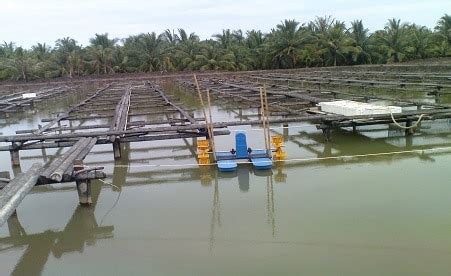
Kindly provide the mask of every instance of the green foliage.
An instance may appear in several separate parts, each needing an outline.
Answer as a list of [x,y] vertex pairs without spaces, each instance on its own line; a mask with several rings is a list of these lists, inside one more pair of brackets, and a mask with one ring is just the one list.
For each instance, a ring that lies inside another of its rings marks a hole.
[[184,29],[166,30],[159,35],[154,32],[132,35],[124,39],[109,38],[108,34],[95,34],[88,46],[83,47],[70,37],[58,39],[53,48],[45,44],[38,43],[29,49],[18,47],[13,42],[0,44],[0,80],[13,80],[26,81],[34,79],[61,77],[74,77],[93,74],[108,74],[124,72],[157,72],[193,70],[250,70],[347,65],[401,62],[418,59],[451,56],[451,16],[445,14],[438,20],[434,30],[414,24],[403,23],[398,19],[389,19],[384,29],[370,33],[361,20],[352,21],[348,30],[344,22],[338,21],[330,16],[318,17],[304,25],[295,20],[284,20],[267,34],[257,30],[244,31],[226,29],[206,40],[202,40],[194,33],[187,33]]

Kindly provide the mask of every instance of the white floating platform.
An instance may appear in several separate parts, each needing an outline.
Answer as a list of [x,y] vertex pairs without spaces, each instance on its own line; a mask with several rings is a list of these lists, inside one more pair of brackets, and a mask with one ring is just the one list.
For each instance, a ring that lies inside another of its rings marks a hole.
[[402,112],[402,108],[398,106],[384,106],[358,102],[354,101],[344,100],[338,100],[340,101],[325,102],[321,102],[318,104],[323,112],[332,113],[340,115],[349,116],[367,115],[371,115],[388,114],[393,113],[393,114]]
[[34,98],[37,96],[36,93],[25,93],[21,95],[23,96],[22,97],[23,99]]

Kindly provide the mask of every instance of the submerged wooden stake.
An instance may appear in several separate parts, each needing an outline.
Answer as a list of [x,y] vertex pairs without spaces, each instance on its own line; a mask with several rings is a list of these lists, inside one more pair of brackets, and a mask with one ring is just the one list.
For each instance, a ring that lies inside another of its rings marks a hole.
[[[85,206],[89,206],[92,204],[91,193],[91,181],[89,180],[76,180],[76,185],[79,198],[79,201],[80,205]],[[84,169],[83,161],[81,160],[76,160],[74,163],[74,171],[80,171]]]

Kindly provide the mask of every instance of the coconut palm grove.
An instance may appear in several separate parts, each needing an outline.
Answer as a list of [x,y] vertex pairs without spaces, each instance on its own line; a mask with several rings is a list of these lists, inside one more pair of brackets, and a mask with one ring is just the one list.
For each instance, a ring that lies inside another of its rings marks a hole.
[[58,39],[53,47],[43,43],[37,43],[28,50],[12,42],[4,42],[0,47],[0,81],[27,81],[39,79],[120,73],[131,73],[221,70],[238,71],[243,70],[284,69],[308,67],[395,63],[428,58],[447,57],[451,56],[451,16],[446,14],[437,20],[436,26],[432,29],[412,23],[403,22],[399,19],[389,19],[384,29],[370,32],[361,20],[356,20],[347,25],[331,16],[317,17],[313,22],[301,23],[295,20],[284,20],[267,33],[257,30],[246,31],[226,29],[203,41],[194,33],[188,33],[184,29],[167,30],[160,34],[153,32],[131,35],[126,38],[113,38],[106,34],[95,34],[90,40],[89,46],[80,45],[75,39],[68,37]]

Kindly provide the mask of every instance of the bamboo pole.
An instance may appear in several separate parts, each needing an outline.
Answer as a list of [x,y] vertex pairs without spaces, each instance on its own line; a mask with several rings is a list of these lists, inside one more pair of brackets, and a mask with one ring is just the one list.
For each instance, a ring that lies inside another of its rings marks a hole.
[[25,173],[21,174],[10,182],[0,193],[0,226],[2,226],[11,215],[12,215],[23,199],[31,190],[35,185],[38,179],[39,173],[41,169],[41,164],[36,163]]
[[62,162],[58,166],[58,167],[51,172],[50,177],[53,181],[60,182],[64,179],[64,173],[72,166],[74,162],[77,158],[84,159],[89,152],[95,144],[97,142],[97,138],[85,138],[79,141],[76,145],[74,145],[75,150],[74,150],[68,155],[64,158]]
[[84,143],[87,138],[82,138],[76,142],[70,149],[63,154],[52,161],[49,165],[40,175],[46,178],[50,178],[51,175],[64,161],[65,160]]
[[266,125],[265,110],[264,105],[263,92],[263,88],[261,87],[259,88],[260,94],[261,107],[262,121],[263,130],[264,134],[265,148],[266,150],[268,148],[268,144],[266,132]]
[[210,142],[211,142],[211,139],[212,135],[211,130],[208,126],[208,121],[206,112],[205,107],[203,100],[202,95],[197,78],[195,74],[193,74],[196,85],[196,89],[197,87],[198,94],[202,107],[203,114],[206,122],[207,130]]
[[210,91],[211,90],[207,89],[207,98],[209,114],[209,127],[211,135],[211,143],[214,159],[216,162],[216,158],[215,151],[216,153],[215,147],[214,134],[212,120],[211,106],[210,95]]
[[264,94],[265,104],[265,111],[266,129],[266,133],[268,142],[268,146],[267,148],[268,154],[269,154],[271,150],[271,146],[269,121],[269,111],[267,95],[266,85],[264,85],[263,94]]

